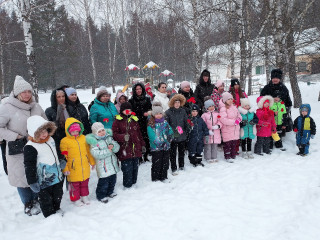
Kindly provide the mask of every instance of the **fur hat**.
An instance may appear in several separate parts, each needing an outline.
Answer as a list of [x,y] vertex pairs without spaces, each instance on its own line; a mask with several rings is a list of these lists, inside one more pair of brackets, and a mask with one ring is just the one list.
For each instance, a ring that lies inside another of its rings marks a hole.
[[212,106],[214,106],[216,108],[214,101],[211,99],[209,99],[205,101],[204,104],[205,109],[207,109]]
[[98,91],[97,94],[97,98],[100,102],[100,99],[104,94],[111,95],[107,90],[108,89],[104,86],[101,86]]
[[25,91],[28,90],[32,91],[33,90],[31,85],[20,76],[18,74],[15,78],[14,86],[13,88],[13,92],[14,96],[18,96],[20,93]]
[[217,80],[216,84],[215,82],[215,87],[219,88],[219,87],[223,85],[225,83],[221,80]]
[[272,96],[268,95],[264,96],[261,96],[257,98],[257,102],[258,108],[261,108],[259,109],[263,108],[263,106],[265,102],[266,101],[268,100],[269,101],[269,105],[270,107],[274,104],[274,100],[273,100]]
[[241,108],[242,106],[243,108],[247,105],[251,106],[250,105],[250,102],[248,98],[241,98],[240,100],[241,104]]
[[129,102],[125,102],[121,104],[120,107],[120,112],[121,114],[124,110],[128,109],[132,110],[132,106]]
[[51,136],[54,134],[57,128],[54,122],[51,122],[46,120],[40,116],[36,115],[28,118],[27,123],[27,127],[29,136],[31,136],[36,142],[40,141],[40,134],[43,130],[47,130],[48,131],[48,135]]
[[159,102],[154,102],[152,105],[152,116],[154,116],[161,113],[162,114],[164,114],[163,108],[161,103]]
[[104,125],[100,122],[96,122],[92,125],[91,130],[92,128],[92,133],[97,136],[98,136],[98,132],[103,129],[104,129]]
[[231,93],[227,92],[224,92],[222,95],[222,101],[224,104],[227,100],[232,99],[233,99],[233,95],[232,97]]
[[180,83],[180,87],[183,91],[183,89],[189,86],[190,88],[190,83],[188,81],[184,81]]
[[174,107],[174,103],[177,101],[180,101],[180,105],[183,106],[185,105],[186,99],[182,94],[174,94],[171,98],[168,104],[170,108],[173,107]]
[[238,79],[237,78],[233,78],[232,80],[231,78],[231,87],[234,87],[236,85],[240,85],[240,83]]
[[273,69],[271,72],[271,79],[276,78],[280,79],[281,81],[283,73],[281,69]]
[[76,93],[76,90],[74,88],[70,87],[68,88],[66,88],[65,91],[67,96],[69,96],[74,93]]
[[197,104],[193,104],[191,109],[192,111],[195,110],[199,112],[200,110],[199,106]]

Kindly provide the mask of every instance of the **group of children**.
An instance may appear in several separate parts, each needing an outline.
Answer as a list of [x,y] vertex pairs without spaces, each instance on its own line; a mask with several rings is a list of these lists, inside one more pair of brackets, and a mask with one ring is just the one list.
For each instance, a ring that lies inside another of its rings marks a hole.
[[[39,116],[33,116],[28,119],[28,124],[29,141],[24,149],[26,175],[28,183],[33,191],[39,193],[39,201],[41,209],[45,217],[60,211],[60,204],[63,193],[63,176],[65,174],[68,184],[70,199],[77,206],[90,204],[88,184],[91,170],[95,168],[99,179],[96,190],[96,198],[103,203],[107,203],[108,199],[117,196],[114,192],[120,160],[123,174],[123,184],[125,188],[129,188],[137,182],[139,159],[145,151],[145,143],[138,124],[139,119],[135,115],[129,102],[123,102],[119,109],[120,114],[116,116],[111,129],[105,129],[103,123],[97,122],[92,125],[92,134],[83,135],[83,124],[75,118],[68,118],[65,123],[66,137],[61,140],[60,150],[65,159],[59,159],[52,136],[56,129],[55,124],[46,120]],[[153,181],[167,181],[167,176],[170,159],[172,175],[177,175],[176,152],[178,148],[178,162],[179,170],[184,170],[184,155],[187,146],[190,163],[195,166],[202,165],[202,152],[205,158],[210,164],[218,161],[217,155],[218,145],[223,142],[224,158],[231,163],[236,157],[241,138],[242,158],[253,158],[252,149],[252,140],[257,136],[254,153],[259,155],[270,154],[272,138],[276,139],[275,146],[283,149],[281,138],[277,136],[277,131],[282,137],[284,130],[285,107],[278,97],[264,96],[257,99],[258,108],[256,112],[247,98],[240,99],[242,105],[236,108],[232,95],[228,92],[223,93],[218,106],[211,98],[206,99],[204,103],[205,112],[200,116],[200,109],[196,104],[192,104],[190,117],[184,108],[186,100],[182,94],[176,94],[169,100],[169,108],[165,113],[160,103],[153,103],[151,114],[148,121],[147,133],[149,137],[152,159],[151,177]],[[300,107],[300,115],[294,122],[299,155],[308,155],[309,141],[316,134],[316,126],[310,115],[310,105],[305,104]]]

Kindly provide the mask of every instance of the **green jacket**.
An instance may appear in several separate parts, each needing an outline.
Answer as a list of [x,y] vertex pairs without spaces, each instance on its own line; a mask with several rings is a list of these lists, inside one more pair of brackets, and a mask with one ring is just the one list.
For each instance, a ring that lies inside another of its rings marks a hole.
[[288,112],[286,112],[286,108],[284,104],[285,103],[279,102],[274,102],[274,103],[270,109],[275,112],[279,112],[277,113],[279,114],[275,115],[275,121],[276,125],[282,125],[283,123],[283,119],[284,121],[285,117],[284,115]]
[[[106,134],[105,138],[101,139],[97,139],[99,138],[93,134],[90,134],[86,135],[86,140],[87,142],[90,146],[90,152],[94,158],[96,162],[96,169],[98,177],[99,178],[104,178],[112,175],[115,174],[120,171],[119,165],[118,164],[118,160],[115,154],[119,151],[120,147],[118,143],[112,139],[112,132],[110,129],[106,129]],[[108,148],[108,147],[111,143],[113,146],[112,153]]]

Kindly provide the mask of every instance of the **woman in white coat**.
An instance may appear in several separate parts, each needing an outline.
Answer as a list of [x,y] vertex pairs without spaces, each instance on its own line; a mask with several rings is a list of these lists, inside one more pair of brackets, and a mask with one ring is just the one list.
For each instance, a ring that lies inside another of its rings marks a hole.
[[167,84],[163,82],[160,82],[158,85],[158,91],[156,91],[155,96],[153,100],[153,102],[160,102],[164,111],[164,112],[169,109],[169,104],[168,106],[169,101],[169,97],[168,99],[166,89],[167,88]]

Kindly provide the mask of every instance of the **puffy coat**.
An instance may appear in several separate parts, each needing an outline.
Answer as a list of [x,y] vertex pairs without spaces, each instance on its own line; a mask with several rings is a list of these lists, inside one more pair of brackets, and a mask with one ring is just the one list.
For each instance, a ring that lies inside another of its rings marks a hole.
[[286,106],[285,108],[284,102],[274,102],[274,104],[269,108],[274,112],[278,112],[277,116],[275,113],[275,119],[276,125],[286,125],[287,115]]
[[[115,154],[119,151],[120,147],[120,146],[117,142],[113,140],[112,135],[112,130],[110,129],[106,129],[106,136],[102,139],[97,138],[94,134],[89,134],[85,137],[87,142],[90,146],[90,151],[92,155],[95,159],[98,178],[104,178],[115,174],[119,172],[120,170],[118,162],[118,160]],[[108,147],[111,143],[113,145],[112,152],[108,149]]]
[[155,123],[155,126],[153,127],[149,125],[147,128],[151,151],[159,151],[163,150],[166,151],[170,149],[170,144],[173,138],[173,131],[172,129],[166,120],[163,120],[163,121],[159,123]]
[[309,109],[308,113],[306,116],[302,116],[301,114],[294,120],[294,123],[293,128],[297,130],[296,139],[297,145],[302,144],[308,144],[311,136],[316,134],[316,125],[314,121],[310,116],[311,110],[311,106],[308,104],[302,104],[299,109],[301,113],[301,110],[301,109],[305,107]]
[[[138,117],[131,115],[129,117],[123,114],[121,114],[116,116],[116,119],[113,124],[112,129],[114,140],[118,142],[120,146],[120,150],[118,151],[117,155],[120,161],[131,158],[138,158],[142,156],[142,147],[145,146],[145,143],[142,136],[138,122]],[[126,143],[125,138],[126,133],[129,135],[129,139]]]
[[[245,109],[240,106],[238,109],[242,117],[242,121],[240,124],[241,129],[240,131],[240,135],[241,139],[250,138],[250,139],[254,139],[257,133],[256,126],[259,120],[254,112],[254,109],[252,108],[249,109],[249,111]],[[254,124],[250,124],[250,122],[252,123]],[[243,122],[246,121],[246,123]]]
[[[188,124],[187,120],[188,118],[185,109],[181,108],[181,107],[177,109],[173,107],[171,108],[170,108],[165,112],[166,118],[166,120],[172,128],[172,129],[174,133],[174,137],[173,141],[176,142],[181,142],[187,140],[188,134],[187,136],[188,128]],[[181,135],[178,133],[177,128],[179,126],[182,128],[183,132]]]
[[286,86],[281,82],[278,84],[273,84],[271,80],[262,90],[260,94],[260,96],[264,96],[268,95],[273,96],[279,96],[282,101],[284,101],[286,107],[290,107],[292,106],[292,102],[290,97],[289,92]]
[[85,135],[91,133],[91,126],[89,120],[88,112],[84,105],[80,103],[79,98],[77,98],[76,102],[71,102],[70,100],[67,106],[67,109],[69,113],[69,116],[74,118],[78,120],[83,123],[84,129],[84,130],[83,134]]
[[[66,137],[61,140],[60,145],[60,149],[62,153],[66,153],[65,156],[66,156],[67,164],[63,172],[69,171],[71,173],[67,177],[69,182],[77,182],[84,181],[90,177],[90,165],[95,165],[95,161],[90,152],[89,146],[86,142],[86,137],[82,134],[84,130],[83,124],[75,118],[69,118],[66,120],[65,127]],[[82,129],[80,133],[77,137],[70,135],[69,128],[73,123],[79,123]]]
[[[199,83],[196,87],[194,94],[194,95],[196,102],[200,109],[203,109],[204,103],[204,98],[207,96],[211,96],[212,92],[213,92],[214,86],[211,82],[210,73],[209,71],[205,69],[201,74],[199,81]],[[203,77],[204,72],[209,74],[209,78],[207,82],[204,82]]]
[[168,106],[169,100],[169,98],[168,98],[166,93],[162,93],[157,91],[156,92],[153,102],[160,102],[162,106],[164,112],[165,111],[169,109],[169,104]]
[[[39,105],[32,96],[32,102],[29,104],[20,101],[11,93],[8,100],[5,104],[1,104],[0,109],[0,138],[6,140],[8,144],[9,141],[15,141],[19,135],[26,137],[28,136],[27,131],[27,119],[31,116],[38,115],[46,119],[45,113],[44,112],[40,105]],[[6,149],[7,166],[9,183],[13,186],[25,188],[29,186],[26,178],[24,164],[24,158],[23,153],[15,155],[8,155],[8,146],[7,144]]]
[[[190,92],[186,92],[184,91],[180,88],[179,87],[178,93],[184,96],[186,100],[186,101],[183,107],[185,110],[188,116],[189,114],[190,116],[192,109],[191,111],[192,107],[192,106],[195,102],[196,101],[194,97],[193,91],[194,90],[190,89]],[[191,101],[194,100],[194,103]]]
[[107,128],[111,129],[114,121],[115,116],[119,113],[118,112],[116,108],[112,102],[103,103],[96,98],[94,101],[94,103],[90,109],[90,120],[91,124],[95,123],[96,122],[100,122],[105,126],[103,127]]
[[117,92],[115,104],[116,110],[117,108],[118,113],[120,113],[120,108],[121,104],[119,100],[123,95],[126,99],[126,101],[128,101],[128,97],[121,91],[120,91],[118,92]]
[[258,116],[259,121],[256,127],[257,127],[257,136],[262,137],[270,137],[274,131],[275,133],[276,131],[276,126],[274,116],[274,112],[268,108],[266,108],[263,106],[266,100],[269,100],[270,106],[272,106],[274,101],[272,97],[270,96],[262,96],[257,99],[259,108],[256,112],[257,118]]
[[238,118],[241,122],[242,119],[241,115],[238,110],[236,106],[232,105],[227,109],[225,106],[221,107],[220,112],[220,117],[221,115],[220,121],[221,121],[223,125],[221,129],[221,132],[224,143],[232,140],[236,140],[240,139],[240,125],[235,125],[235,122]]
[[[213,111],[213,112],[208,111],[208,112],[203,113],[202,116],[201,116],[204,121],[205,122],[208,129],[208,130],[212,130],[214,134],[213,136],[209,135],[209,140],[208,144],[213,144],[211,143],[220,144],[221,142],[221,132],[220,130],[222,126],[222,124],[220,121],[221,116],[217,112]],[[221,127],[218,129],[212,129],[213,125],[214,127],[215,125],[219,125]]]
[[203,119],[202,119],[199,115],[195,117],[191,117],[190,120],[192,122],[192,126],[193,125],[189,134],[189,146],[192,145],[197,145],[200,141],[202,145],[204,142],[204,137],[209,135],[209,131],[207,126]]

